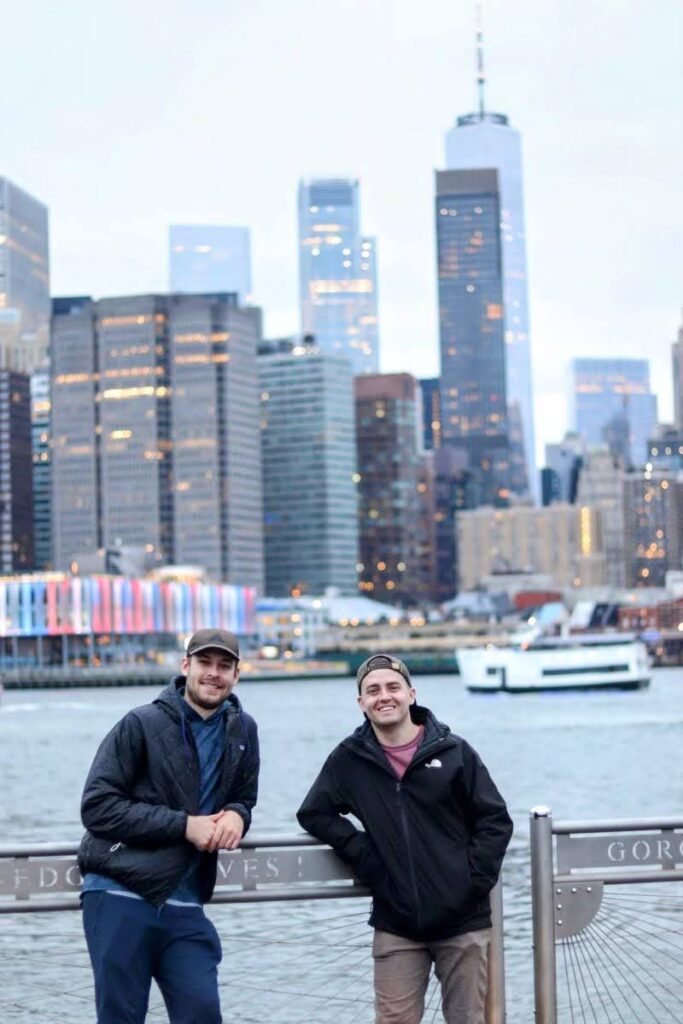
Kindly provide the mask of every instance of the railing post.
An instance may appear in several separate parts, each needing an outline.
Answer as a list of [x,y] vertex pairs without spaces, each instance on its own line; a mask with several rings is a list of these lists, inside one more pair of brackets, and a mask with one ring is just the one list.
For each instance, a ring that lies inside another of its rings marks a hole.
[[488,963],[488,985],[486,1003],[486,1024],[505,1024],[506,1019],[505,998],[504,941],[503,922],[503,901],[502,878],[499,878],[490,895],[491,907],[492,931]]
[[531,809],[530,819],[531,872],[535,1011],[536,1024],[557,1024],[557,1003],[554,920],[552,819],[550,808],[538,806]]

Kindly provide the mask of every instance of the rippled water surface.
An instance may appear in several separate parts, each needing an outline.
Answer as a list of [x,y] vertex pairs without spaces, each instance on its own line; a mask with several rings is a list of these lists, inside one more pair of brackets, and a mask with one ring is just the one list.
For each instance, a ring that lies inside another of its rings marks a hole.
[[[669,816],[680,812],[682,791],[683,671],[658,670],[649,691],[542,695],[468,695],[457,677],[434,676],[416,679],[418,698],[478,749],[508,802],[516,827],[505,870],[507,988],[510,1024],[525,1024],[533,1020],[528,869],[528,811],[534,804],[548,803],[557,819]],[[283,1024],[372,1020],[364,901],[327,901],[323,904],[212,908],[211,914],[223,936],[225,952],[222,981],[225,1021]],[[83,781],[100,738],[128,709],[152,699],[156,692],[146,687],[96,690],[7,692],[0,707],[0,843],[79,839],[78,807]],[[253,831],[299,831],[293,814],[329,749],[360,722],[352,679],[240,684],[240,698],[259,723],[262,753],[261,796],[254,817]],[[0,917],[0,1020],[36,1024],[84,1024],[93,1020],[90,980],[77,912]],[[148,1019],[165,1020],[157,999]],[[424,1020],[439,1020],[435,1001]]]

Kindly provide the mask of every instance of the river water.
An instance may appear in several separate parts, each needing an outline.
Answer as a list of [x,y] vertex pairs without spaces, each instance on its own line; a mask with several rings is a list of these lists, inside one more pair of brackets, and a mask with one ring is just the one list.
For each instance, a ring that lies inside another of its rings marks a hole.
[[[548,804],[557,819],[671,816],[680,812],[682,791],[683,670],[656,670],[648,691],[519,695],[469,695],[457,677],[435,676],[416,679],[418,699],[477,748],[510,806],[516,827],[505,869],[506,955],[509,1024],[528,1024],[533,1018],[528,853],[528,811],[534,804]],[[223,936],[226,953],[221,971],[225,1021],[277,1024],[371,1021],[365,901],[327,901],[323,904],[212,908],[211,914]],[[100,738],[129,708],[151,700],[157,691],[146,688],[5,692],[0,711],[0,843],[75,840],[80,837],[79,802],[83,782]],[[261,793],[253,824],[253,831],[300,831],[293,815],[328,751],[360,722],[352,679],[239,684],[239,693],[245,707],[259,722],[262,756]],[[77,913],[0,916],[0,1021],[28,1024],[84,1024],[93,1020],[89,971]],[[328,946],[326,965],[315,966],[316,947]],[[148,1020],[166,1020],[156,996]],[[334,958],[329,952],[330,935],[340,936]],[[424,1019],[439,1020],[435,1002]],[[279,999],[262,1010],[275,991]]]

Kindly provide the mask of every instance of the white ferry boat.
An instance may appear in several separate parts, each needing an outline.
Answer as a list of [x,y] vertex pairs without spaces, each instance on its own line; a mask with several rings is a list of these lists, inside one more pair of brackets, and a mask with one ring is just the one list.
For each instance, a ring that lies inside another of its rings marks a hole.
[[460,649],[456,652],[461,676],[467,689],[472,692],[495,692],[526,693],[538,691],[593,689],[636,689],[647,687],[650,682],[649,660],[645,645],[632,634],[576,634],[567,636],[514,638],[509,646]]

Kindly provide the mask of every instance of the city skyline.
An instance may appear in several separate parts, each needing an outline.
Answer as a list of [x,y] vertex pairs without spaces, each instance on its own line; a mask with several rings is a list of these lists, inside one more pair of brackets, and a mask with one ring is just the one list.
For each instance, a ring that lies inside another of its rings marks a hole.
[[[2,172],[50,207],[53,293],[108,295],[165,291],[165,238],[169,223],[246,223],[253,231],[255,300],[264,308],[268,335],[292,333],[298,327],[295,192],[299,176],[347,174],[361,178],[364,196],[364,230],[381,237],[379,283],[383,344],[382,370],[432,375],[437,367],[435,248],[430,213],[431,174],[444,165],[441,149],[444,130],[475,107],[473,5],[434,2],[418,11],[406,3],[350,2],[320,11],[307,1],[296,5],[296,17],[307,24],[309,60],[298,62],[279,52],[283,31],[291,25],[292,5],[263,2],[228,11],[210,1],[189,20],[185,3],[166,4],[164,46],[149,48],[156,33],[155,18],[139,19],[132,34],[133,5],[125,1],[109,16],[76,1],[65,14],[41,3],[41,32],[35,33],[34,7],[9,13],[7,71],[16,86],[0,100],[3,126]],[[484,9],[490,108],[505,111],[523,135],[537,445],[560,439],[566,426],[565,375],[570,358],[585,355],[640,355],[646,346],[663,420],[672,419],[670,349],[680,322],[680,290],[677,264],[680,155],[674,126],[680,121],[680,6],[666,0],[645,11],[632,0],[595,6],[581,0],[569,10],[532,0],[512,18],[503,0],[489,0]],[[229,140],[215,130],[219,109],[232,94]],[[95,50],[86,41],[95,30],[101,43]],[[327,75],[337,63],[345,74]],[[83,189],[80,179],[98,183]]]

